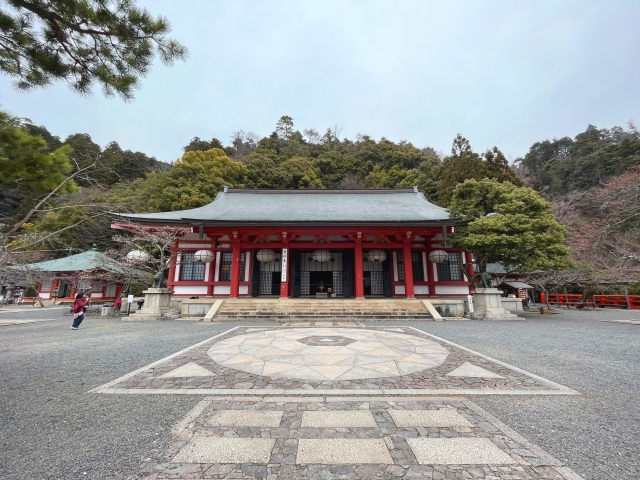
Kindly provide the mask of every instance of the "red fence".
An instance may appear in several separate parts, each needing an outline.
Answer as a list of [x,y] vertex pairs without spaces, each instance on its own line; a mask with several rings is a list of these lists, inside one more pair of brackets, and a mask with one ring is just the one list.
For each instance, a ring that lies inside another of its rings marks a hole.
[[627,303],[627,297],[624,295],[594,295],[593,299],[596,305],[601,308],[608,307],[628,308],[635,309],[640,309],[640,295],[628,295],[629,300]]
[[[589,306],[594,308],[597,307],[601,308],[608,307],[623,308],[640,309],[640,295],[629,295],[627,300],[627,296],[623,295],[596,295],[588,299]],[[567,306],[581,304],[582,294],[548,294],[548,298],[549,304]],[[547,295],[540,293],[541,303],[546,303],[545,299]]]

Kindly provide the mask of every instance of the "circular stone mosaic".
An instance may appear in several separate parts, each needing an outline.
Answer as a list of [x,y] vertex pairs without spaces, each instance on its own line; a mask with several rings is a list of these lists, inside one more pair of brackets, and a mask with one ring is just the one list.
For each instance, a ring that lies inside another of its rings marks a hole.
[[441,365],[450,352],[438,343],[419,337],[390,331],[327,327],[323,328],[294,328],[274,329],[238,335],[218,342],[207,351],[208,355],[217,363],[226,367],[254,374],[276,378],[289,378],[322,381],[332,381],[389,377],[409,374]]

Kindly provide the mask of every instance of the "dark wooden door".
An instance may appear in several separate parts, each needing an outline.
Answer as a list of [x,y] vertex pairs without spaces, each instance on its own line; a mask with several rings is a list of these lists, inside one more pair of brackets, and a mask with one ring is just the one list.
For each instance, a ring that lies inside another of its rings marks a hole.
[[301,293],[301,251],[292,251],[291,258],[293,262],[292,268],[293,282],[293,288],[292,297],[299,297]]
[[72,285],[70,282],[66,281],[60,281],[59,286],[58,284],[57,295],[55,295],[59,298],[66,298],[71,296],[72,289]]
[[259,296],[260,290],[260,263],[257,258],[257,251],[255,251],[253,257],[252,285],[251,296],[255,297]]
[[390,260],[388,256],[383,263],[383,295],[386,297],[391,297],[392,295],[391,281]]
[[281,282],[281,272],[272,272],[271,281],[271,294],[274,295],[278,295],[280,294]]
[[353,250],[344,250],[342,256],[343,261],[342,268],[342,279],[343,297],[352,297],[352,283],[353,261]]

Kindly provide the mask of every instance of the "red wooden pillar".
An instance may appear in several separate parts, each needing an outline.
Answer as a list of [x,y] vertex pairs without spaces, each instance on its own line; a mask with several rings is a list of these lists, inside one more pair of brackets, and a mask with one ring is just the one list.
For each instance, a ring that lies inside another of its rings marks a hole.
[[414,290],[413,277],[412,266],[411,245],[410,241],[405,241],[403,248],[403,259],[405,275],[405,290],[406,298],[410,299],[414,299]]
[[230,298],[238,298],[239,290],[240,268],[240,242],[235,240],[233,244],[232,257],[232,266],[230,288]]
[[471,253],[469,252],[464,252],[465,257],[466,259],[465,263],[468,263],[467,267],[467,274],[469,278],[473,278],[473,277],[475,273],[474,269],[474,265],[471,262],[473,261],[473,257]]
[[364,299],[363,266],[363,253],[361,239],[357,238],[355,245],[355,281],[356,299]]
[[289,283],[288,266],[289,250],[288,243],[284,242],[281,254],[281,281],[280,298],[284,299],[288,298],[289,294]]

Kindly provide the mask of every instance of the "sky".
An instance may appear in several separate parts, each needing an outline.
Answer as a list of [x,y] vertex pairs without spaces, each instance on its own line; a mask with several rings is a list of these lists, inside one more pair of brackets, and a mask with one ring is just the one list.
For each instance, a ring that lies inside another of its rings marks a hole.
[[239,130],[269,136],[281,116],[290,115],[297,129],[314,128],[322,133],[329,127],[343,127],[342,136],[353,139],[357,134],[402,141],[448,153],[456,133],[464,135],[478,152],[497,146],[512,160],[524,155],[535,141],[579,134],[590,124],[603,128],[640,120],[640,1],[551,1],[533,0],[408,1],[250,0],[144,0],[136,3],[170,20],[173,37],[189,49],[189,60],[167,67],[158,62],[142,82],[133,102],[103,96],[98,86],[90,97],[78,96],[64,83],[28,93],[14,91],[11,79],[0,74],[0,108],[44,126],[63,139],[72,133],[88,133],[100,146],[116,140],[122,148],[142,152],[169,163],[182,155],[182,148],[195,136],[208,140],[214,137],[229,145],[232,133]]

